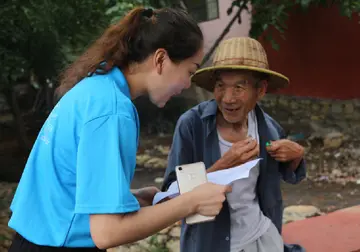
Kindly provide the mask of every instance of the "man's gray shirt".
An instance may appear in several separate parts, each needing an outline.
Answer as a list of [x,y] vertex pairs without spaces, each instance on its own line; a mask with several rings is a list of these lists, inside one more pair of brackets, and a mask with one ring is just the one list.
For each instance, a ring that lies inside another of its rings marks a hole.
[[[176,180],[175,170],[175,166],[190,163],[203,161],[208,169],[220,158],[219,140],[216,128],[216,121],[217,105],[215,100],[211,100],[203,102],[184,113],[179,119],[176,126],[170,152],[162,190],[166,190],[170,184]],[[289,168],[288,163],[281,163],[276,161],[267,153],[265,144],[269,141],[281,139],[286,137],[284,131],[277,122],[268,115],[257,105],[255,108],[256,116],[258,123],[258,130],[260,141],[260,172],[256,189],[260,207],[264,215],[270,219],[281,234],[283,207],[280,186],[280,179],[293,184],[300,182],[306,175],[305,164],[304,159],[293,173]],[[181,252],[230,252],[230,216],[228,203],[224,202],[223,208],[215,221],[193,225],[187,225],[183,222],[183,226],[181,234]],[[285,251],[303,251],[297,246],[291,246],[285,245]]]

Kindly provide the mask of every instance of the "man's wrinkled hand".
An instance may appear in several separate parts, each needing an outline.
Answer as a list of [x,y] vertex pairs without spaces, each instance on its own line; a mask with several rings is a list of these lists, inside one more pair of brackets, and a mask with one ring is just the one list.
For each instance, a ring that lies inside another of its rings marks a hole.
[[302,159],[304,155],[304,148],[300,145],[297,143],[287,139],[280,139],[282,140],[272,141],[267,144],[266,148],[269,154],[276,160],[280,162],[288,162],[290,161]]
[[206,172],[213,172],[234,167],[235,166],[241,165],[249,161],[254,159],[259,156],[259,145],[256,140],[249,137],[243,140],[234,143],[230,149],[211,167]]
[[141,207],[151,206],[153,201],[153,199],[156,193],[160,192],[160,191],[157,187],[153,186],[149,187],[146,187],[132,190],[133,195],[136,197]]

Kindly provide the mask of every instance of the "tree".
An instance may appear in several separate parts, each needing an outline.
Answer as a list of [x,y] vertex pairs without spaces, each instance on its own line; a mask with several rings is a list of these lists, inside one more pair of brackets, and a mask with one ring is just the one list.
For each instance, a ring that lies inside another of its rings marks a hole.
[[108,25],[110,19],[104,14],[107,7],[104,1],[80,0],[67,0],[59,1],[39,0],[35,1],[19,0],[11,0],[0,3],[0,41],[0,66],[2,70],[0,74],[0,91],[4,94],[14,116],[20,146],[27,151],[30,147],[29,139],[27,141],[26,131],[14,89],[15,85],[22,79],[29,83],[34,79],[45,101],[47,112],[52,108],[52,89],[59,73],[65,65],[72,60],[72,56],[77,54],[92,40],[97,36],[104,26]]

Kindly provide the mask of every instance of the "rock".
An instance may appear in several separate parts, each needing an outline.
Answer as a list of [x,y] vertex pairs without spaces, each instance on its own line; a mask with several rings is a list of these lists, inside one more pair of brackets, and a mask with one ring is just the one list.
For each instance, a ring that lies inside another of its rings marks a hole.
[[130,250],[131,249],[124,246],[120,246],[118,247],[112,248],[105,250],[108,252],[129,252]]
[[154,157],[145,162],[144,166],[145,168],[160,169],[165,169],[167,166],[167,160],[162,158]]
[[137,245],[143,249],[142,251],[144,251],[145,249],[145,251],[151,247],[151,244],[149,238],[146,238],[146,239],[138,241],[137,244]]
[[153,148],[158,151],[159,153],[160,151],[160,154],[168,156],[166,155],[168,155],[170,150],[170,146],[168,146],[158,145]]
[[336,103],[332,104],[331,107],[332,113],[339,114],[341,114],[343,111],[342,104]]
[[153,181],[158,184],[162,184],[164,180],[164,178],[160,177],[157,178]]
[[151,156],[146,154],[142,154],[144,155],[137,155],[136,158],[136,164],[139,166],[143,167],[146,162],[151,159]]
[[177,226],[176,226],[172,228],[170,232],[170,235],[171,237],[180,238],[181,230],[181,228]]
[[354,148],[351,150],[351,157],[354,159],[360,159],[360,149]]
[[134,245],[130,247],[128,251],[131,252],[144,252],[144,250],[141,246],[137,245]]
[[339,148],[342,144],[344,139],[344,135],[342,133],[338,132],[331,132],[326,135],[323,141],[324,147],[326,149],[334,149]]
[[346,105],[345,103],[344,112],[348,114],[352,114],[354,111],[354,105],[350,103],[347,103]]
[[337,169],[333,169],[331,173],[333,175],[331,176],[337,177],[341,177],[342,175],[342,174],[341,170]]
[[160,234],[156,236],[156,242],[159,244],[165,244],[167,242],[168,238],[168,236],[163,234]]
[[316,103],[315,102],[312,106],[312,110],[316,111],[320,110],[320,105]]
[[284,224],[295,221],[300,220],[302,220],[311,217],[318,216],[322,214],[320,210],[318,208],[314,206],[304,205],[300,205],[298,206],[290,206],[285,208],[284,211],[283,218],[283,222]]
[[166,246],[169,250],[169,252],[179,252],[180,250],[180,244],[179,240],[171,239],[173,240],[171,240],[168,242],[167,242]]

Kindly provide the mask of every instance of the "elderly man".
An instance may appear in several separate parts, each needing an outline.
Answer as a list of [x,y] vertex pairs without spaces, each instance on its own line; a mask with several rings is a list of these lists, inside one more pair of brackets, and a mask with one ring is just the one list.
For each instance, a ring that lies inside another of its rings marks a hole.
[[284,245],[281,236],[283,205],[280,187],[280,178],[289,183],[296,184],[306,177],[305,166],[303,159],[304,151],[302,146],[287,139],[283,130],[277,122],[263,111],[257,103],[269,90],[275,90],[284,87],[288,84],[288,78],[279,73],[269,70],[266,53],[260,43],[253,39],[245,37],[227,39],[221,43],[215,53],[212,66],[198,70],[192,78],[192,82],[205,89],[213,92],[215,99],[203,102],[184,113],[178,120],[168,161],[168,167],[165,174],[163,191],[176,179],[174,170],[175,166],[200,161],[204,162],[209,172],[230,168],[258,157],[262,158],[259,164],[252,169],[248,178],[239,180],[234,183],[221,212],[214,221],[193,225],[187,225],[183,223],[181,235],[181,252],[274,252],[287,251],[302,251],[302,247],[295,245]]

